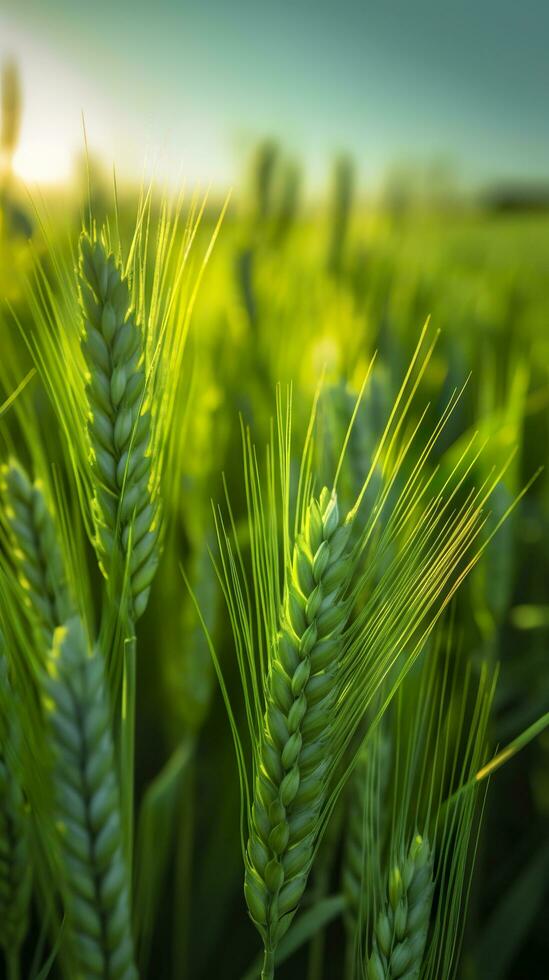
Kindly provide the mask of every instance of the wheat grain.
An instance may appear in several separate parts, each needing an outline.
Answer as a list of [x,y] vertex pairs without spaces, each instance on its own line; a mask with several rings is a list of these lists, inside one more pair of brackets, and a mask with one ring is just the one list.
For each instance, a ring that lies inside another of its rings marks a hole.
[[433,895],[433,858],[428,840],[416,833],[407,853],[392,868],[389,874],[385,908],[379,912],[374,926],[371,952],[366,965],[367,980],[413,980],[419,976],[427,939]]
[[[93,514],[95,527],[95,544],[101,568],[106,578],[114,577],[120,588],[121,578],[127,568],[132,616],[136,620],[145,610],[158,559],[159,513],[150,491],[151,471],[150,443],[151,439],[151,418],[149,408],[145,406],[146,383],[143,336],[132,312],[129,287],[113,255],[109,254],[101,242],[82,235],[80,243],[80,292],[84,326],[82,348],[89,374],[86,390],[89,410],[88,431],[94,480]],[[116,560],[121,556],[120,574],[116,574]]]
[[341,524],[336,497],[326,490],[309,506],[302,531],[294,546],[293,565],[284,597],[281,628],[271,662],[266,694],[266,707],[255,786],[246,862],[245,891],[249,911],[265,943],[265,978],[273,974],[275,948],[288,927],[305,888],[320,824],[320,815],[326,792],[326,774],[329,769],[331,714],[337,695],[337,671],[342,635],[349,609],[342,599],[348,568],[345,552],[350,528]]
[[91,654],[80,619],[75,618],[56,630],[45,683],[44,706],[48,717],[54,761],[54,785],[62,871],[62,889],[69,934],[69,954],[74,964],[74,976],[107,980],[128,980],[137,976],[133,961],[133,946],[130,925],[130,903],[122,844],[118,786],[116,780],[102,657],[97,650]]

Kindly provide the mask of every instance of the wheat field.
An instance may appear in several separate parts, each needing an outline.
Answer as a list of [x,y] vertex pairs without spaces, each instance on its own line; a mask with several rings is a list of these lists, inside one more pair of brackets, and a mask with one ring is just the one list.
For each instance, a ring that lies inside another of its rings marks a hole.
[[250,172],[230,201],[188,192],[176,201],[153,186],[120,188],[97,173],[60,209],[54,195],[29,203],[5,190],[0,205],[0,944],[6,978],[244,978],[492,980],[546,976],[549,790],[548,551],[549,340],[546,295],[549,225],[545,215],[502,215],[478,208],[453,214],[388,201],[372,210],[354,195],[351,160],[336,161],[331,189],[322,206],[303,203],[298,172],[274,143],[258,145]]

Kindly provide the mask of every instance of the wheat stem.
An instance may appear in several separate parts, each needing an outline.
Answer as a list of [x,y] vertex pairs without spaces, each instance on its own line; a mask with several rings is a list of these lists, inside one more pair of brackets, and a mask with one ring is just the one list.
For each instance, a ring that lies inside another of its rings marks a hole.
[[261,975],[261,980],[273,980],[275,971],[275,954],[273,950],[265,949],[264,954],[264,958]]

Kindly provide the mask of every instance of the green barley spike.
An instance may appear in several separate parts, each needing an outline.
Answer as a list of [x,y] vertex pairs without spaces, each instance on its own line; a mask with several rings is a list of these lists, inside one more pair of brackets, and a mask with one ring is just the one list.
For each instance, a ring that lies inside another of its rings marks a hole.
[[[26,934],[32,879],[30,852],[30,821],[20,780],[12,759],[0,748],[0,944],[6,955],[15,958]],[[8,683],[5,662],[0,652],[0,684],[3,688],[2,704],[8,706],[12,695],[6,688]],[[2,738],[12,743],[14,736],[14,725],[12,719],[7,719],[8,731],[2,730]]]
[[406,858],[393,866],[389,874],[387,898],[385,908],[378,914],[373,931],[372,949],[366,965],[366,980],[416,980],[419,976],[426,945],[434,890],[432,853],[427,839],[417,834],[413,838]]
[[0,494],[2,499],[4,518],[19,583],[23,591],[29,613],[45,644],[49,647],[54,629],[70,614],[71,604],[63,567],[63,562],[53,519],[48,507],[41,481],[32,482],[23,467],[13,459],[0,471]]
[[151,473],[151,415],[145,404],[146,384],[143,336],[132,311],[129,286],[115,259],[100,242],[83,235],[80,241],[80,292],[84,326],[82,348],[88,370],[87,392],[89,413],[88,432],[94,481],[93,515],[95,526],[95,545],[102,572],[108,580],[113,575],[113,561],[121,556],[123,568],[128,568],[133,617],[137,619],[145,609],[158,560],[159,515],[150,493]]
[[82,624],[78,618],[74,618],[56,630],[45,683],[44,700],[53,750],[56,821],[59,834],[63,897],[67,922],[69,953],[75,976],[84,980],[132,980],[136,977],[130,921],[130,903],[125,861],[123,856],[119,800],[102,657],[98,651],[90,652]]
[[336,496],[325,489],[309,506],[302,532],[294,547],[292,567],[283,603],[281,628],[271,662],[266,692],[266,708],[255,782],[250,834],[246,857],[245,894],[250,914],[263,938],[265,947],[264,977],[273,976],[275,947],[288,927],[303,894],[311,866],[330,767],[332,713],[337,694],[337,675],[342,633],[347,621],[348,605],[342,600],[349,564],[346,554],[350,525],[341,525]]

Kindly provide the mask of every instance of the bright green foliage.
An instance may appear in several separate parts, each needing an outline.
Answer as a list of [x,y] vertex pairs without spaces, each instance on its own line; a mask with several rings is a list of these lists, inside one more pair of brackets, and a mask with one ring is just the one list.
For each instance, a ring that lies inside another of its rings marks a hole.
[[[0,751],[0,945],[6,953],[12,956],[17,952],[25,936],[32,879],[30,852],[30,821],[24,798],[20,777],[16,769],[14,747],[15,726],[13,718],[6,718],[4,722],[2,733],[3,747]],[[12,693],[8,688],[8,682],[3,658],[0,653],[0,684],[2,688],[2,709],[7,711]],[[11,755],[5,752],[6,745],[12,749]]]
[[53,757],[56,818],[62,874],[61,887],[67,921],[68,953],[72,977],[108,980],[128,980],[137,976],[133,961],[133,946],[130,927],[130,903],[122,845],[118,787],[116,779],[102,656],[97,649],[91,653],[81,622],[75,618],[56,630],[45,683],[44,705],[48,718]]
[[386,906],[379,913],[375,922],[372,949],[367,965],[367,980],[396,980],[402,978],[413,980],[419,976],[427,938],[434,889],[433,876],[433,860],[428,840],[417,833],[413,839],[408,852],[389,872]]
[[138,618],[145,610],[158,561],[159,516],[150,490],[151,474],[151,419],[149,407],[145,405],[146,383],[143,336],[132,311],[128,284],[115,259],[100,242],[83,235],[80,242],[80,289],[84,326],[82,347],[89,374],[86,391],[89,405],[88,431],[94,480],[93,514],[95,526],[95,545],[102,570],[107,580],[118,567],[118,583],[127,569],[133,618]]
[[54,629],[66,619],[71,607],[55,526],[40,481],[32,482],[22,466],[13,459],[8,465],[2,468],[0,476],[0,490],[3,506],[3,515],[11,547],[11,554],[30,618],[45,645],[49,647]]
[[282,622],[267,681],[266,706],[255,787],[246,864],[245,893],[250,913],[263,937],[267,952],[273,950],[288,927],[305,888],[317,840],[321,810],[326,798],[327,775],[330,771],[332,713],[338,693],[337,675],[342,633],[348,617],[348,604],[341,598],[347,584],[349,564],[345,552],[351,526],[341,524],[336,497],[324,488],[318,502],[313,499],[307,511],[304,525],[294,547],[292,571],[283,601]]

